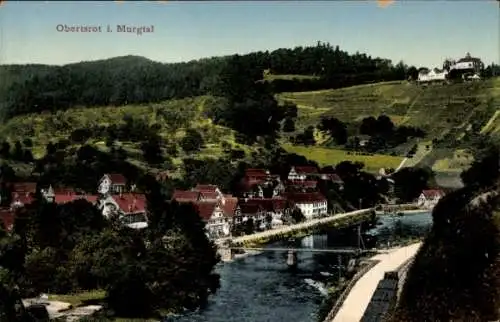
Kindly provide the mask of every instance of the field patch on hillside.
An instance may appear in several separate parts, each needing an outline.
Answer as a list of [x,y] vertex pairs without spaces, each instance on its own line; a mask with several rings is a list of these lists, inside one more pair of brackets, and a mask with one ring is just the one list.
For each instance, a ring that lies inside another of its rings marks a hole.
[[459,149],[454,152],[452,156],[436,160],[432,168],[435,172],[462,172],[463,169],[470,167],[474,159],[472,155],[468,151]]
[[402,161],[403,157],[377,154],[373,155],[368,155],[350,154],[345,150],[325,148],[312,146],[312,147],[292,145],[290,144],[284,144],[283,147],[287,152],[294,153],[301,155],[311,160],[315,161],[322,166],[335,165],[343,161],[362,162],[365,164],[365,170],[372,172],[378,172],[382,168],[392,168],[396,169]]

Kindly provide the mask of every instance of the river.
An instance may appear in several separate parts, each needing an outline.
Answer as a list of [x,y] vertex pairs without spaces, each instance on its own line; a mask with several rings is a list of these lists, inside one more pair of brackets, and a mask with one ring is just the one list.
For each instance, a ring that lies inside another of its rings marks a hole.
[[[286,264],[286,252],[269,252],[260,254],[238,259],[230,263],[219,264],[216,269],[221,277],[221,286],[217,293],[210,298],[207,308],[194,313],[169,318],[164,322],[301,322],[316,322],[318,309],[325,297],[326,290],[321,282],[329,275],[338,276],[338,255],[328,253],[298,252],[298,267],[296,271],[290,271]],[[407,215],[399,217],[381,217],[376,227],[372,227],[363,238],[371,246],[382,244],[398,239],[400,235],[409,236],[421,236],[425,234],[432,224],[432,219],[429,213]],[[358,241],[356,229],[340,230],[306,237],[296,242],[295,247],[313,248],[351,247],[356,246]],[[347,262],[348,258],[342,258],[342,266]]]

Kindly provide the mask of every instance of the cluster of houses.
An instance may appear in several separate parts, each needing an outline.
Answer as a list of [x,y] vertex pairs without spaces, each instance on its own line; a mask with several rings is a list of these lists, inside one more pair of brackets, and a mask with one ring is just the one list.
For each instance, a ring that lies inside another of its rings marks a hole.
[[443,83],[450,79],[475,80],[481,80],[480,73],[484,69],[484,65],[481,60],[481,59],[474,57],[473,58],[468,52],[465,57],[460,59],[457,61],[451,61],[448,67],[441,69],[436,68],[432,69],[423,68],[419,70],[417,82],[422,84],[435,83]]
[[[209,184],[200,184],[189,190],[175,190],[171,199],[181,203],[192,203],[206,224],[207,235],[211,238],[219,238],[231,236],[236,228],[252,223],[254,229],[262,230],[279,227],[291,221],[291,214],[298,209],[307,220],[328,215],[328,199],[319,192],[318,185],[319,181],[328,181],[336,184],[339,190],[343,190],[343,180],[335,173],[322,173],[314,166],[292,166],[285,181],[278,175],[274,175],[264,169],[247,169],[240,183],[242,195],[238,197],[222,193],[217,186]],[[128,227],[138,229],[146,228],[148,224],[146,198],[144,194],[137,192],[135,186],[128,183],[126,178],[120,174],[105,174],[97,184],[97,194],[88,194],[72,188],[55,188],[51,186],[40,190],[40,195],[48,202],[63,204],[80,199],[84,199],[96,206],[106,218],[115,217]],[[10,206],[0,209],[0,220],[8,231],[12,229],[16,209],[31,203],[34,199],[37,192],[37,183],[31,182],[9,184],[11,199]],[[424,190],[416,202],[419,207],[431,210],[445,194],[440,190]]]
[[[316,167],[297,167],[291,168],[288,178],[283,182],[278,175],[272,175],[264,169],[247,169],[241,183],[244,191],[244,198],[238,198],[231,195],[222,193],[217,186],[200,184],[188,191],[175,190],[172,199],[180,203],[193,203],[201,218],[205,221],[208,235],[215,238],[230,235],[234,227],[244,223],[251,218],[257,229],[265,229],[283,225],[287,217],[296,208],[300,210],[306,219],[324,216],[328,213],[327,200],[317,189],[317,180],[330,180],[342,187],[342,180],[335,174],[320,173]],[[63,204],[80,199],[84,199],[96,206],[107,219],[115,216],[125,225],[132,228],[141,229],[148,226],[146,203],[145,195],[136,191],[135,185],[128,185],[127,179],[122,174],[105,174],[97,184],[97,194],[88,194],[72,188],[55,188],[51,186],[40,190],[40,195],[48,202]],[[37,183],[33,182],[10,183],[11,199],[10,207],[0,208],[0,218],[7,230],[12,230],[16,209],[31,203],[34,199],[37,192]]]
[[[98,184],[97,194],[88,194],[73,188],[54,188],[50,186],[44,189],[40,189],[41,196],[48,202],[59,204],[63,204],[80,199],[84,199],[96,206],[106,218],[111,218],[111,216],[117,216],[122,223],[132,228],[143,228],[147,227],[146,205],[146,198],[144,194],[136,193],[133,185],[127,190],[127,180],[122,174],[105,174],[100,180]],[[0,218],[3,223],[6,230],[11,230],[13,225],[16,210],[33,202],[37,191],[37,182],[24,182],[8,184],[8,188],[11,193],[11,201],[9,206],[0,208]]]
[[344,184],[338,175],[331,173],[321,173],[316,167],[306,166],[292,166],[286,181],[281,179],[279,175],[275,175],[264,169],[247,169],[241,183],[242,197],[238,198],[231,195],[223,194],[215,185],[198,185],[190,190],[175,190],[172,199],[180,203],[193,203],[198,210],[201,217],[205,222],[208,235],[212,238],[220,238],[230,236],[236,227],[251,222],[255,229],[263,230],[280,227],[290,220],[290,216],[293,210],[298,208],[306,219],[318,218],[328,215],[328,207],[327,198],[320,193],[317,187],[319,180],[330,181],[338,185],[340,190]]

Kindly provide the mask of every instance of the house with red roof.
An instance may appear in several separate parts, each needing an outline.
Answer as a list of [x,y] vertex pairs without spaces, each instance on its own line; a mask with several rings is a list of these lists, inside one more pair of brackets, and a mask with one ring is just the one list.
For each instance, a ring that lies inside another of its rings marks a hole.
[[301,210],[302,214],[308,219],[316,218],[324,216],[328,214],[327,198],[318,192],[308,192],[304,193],[287,193],[287,199],[294,204],[297,208]]
[[313,176],[317,176],[319,175],[319,171],[317,167],[311,166],[292,166],[288,175],[288,180],[305,180],[309,177]]
[[338,174],[334,173],[322,173],[320,177],[321,177],[321,179],[326,181],[330,181],[334,183],[339,185],[343,185],[344,183],[343,181]]
[[216,185],[198,184],[191,190],[200,194],[199,197],[199,201],[211,201],[209,202],[222,200],[224,197],[223,193],[222,193]]
[[172,196],[172,200],[174,200],[180,203],[190,203],[188,202],[194,203],[200,201],[201,197],[201,193],[197,191],[192,191],[180,190],[176,189],[173,194]]
[[118,194],[126,191],[127,180],[122,174],[112,173],[110,174],[104,174],[101,180],[100,178],[98,192],[104,195],[109,194]]
[[255,185],[259,185],[264,183],[270,179],[270,174],[268,170],[262,169],[258,169],[250,168],[245,170],[244,183],[249,188]]
[[229,236],[233,223],[235,214],[239,213],[238,199],[230,195],[222,193],[216,185],[209,185],[199,184],[191,190],[175,190],[171,199],[181,203],[193,203],[204,223],[205,221],[207,233],[210,238],[217,238]]
[[279,196],[286,189],[281,181],[280,176],[271,174],[269,170],[263,169],[250,168],[245,170],[245,174],[241,181],[241,186],[244,197],[251,198],[257,197],[262,198],[264,197],[264,189],[272,188],[272,192],[273,196]]
[[317,190],[317,181],[313,180],[288,180],[286,183],[286,187],[287,187],[289,191],[308,192],[312,192]]
[[91,204],[96,205],[98,200],[99,196],[95,195],[89,195],[85,193],[69,187],[59,187],[53,188],[51,184],[47,189],[41,189],[41,193],[47,202],[54,202],[58,204],[63,204],[74,201],[80,199],[84,199],[91,203]]
[[21,193],[23,193],[36,194],[37,184],[36,182],[16,182],[10,184],[11,191]]
[[34,198],[33,194],[24,192],[12,192],[11,195],[11,207],[14,208],[20,208],[25,206],[33,202]]
[[423,190],[417,200],[417,205],[420,207],[427,209],[433,209],[437,204],[441,198],[445,196],[445,194],[443,190],[439,189],[431,189],[429,190]]
[[238,208],[237,199],[232,197],[219,201],[197,201],[194,205],[200,217],[205,223],[205,227],[208,237],[214,239],[221,238],[230,236],[234,218]]
[[148,227],[147,214],[147,201],[145,195],[136,193],[123,193],[119,195],[110,195],[102,199],[98,200],[97,206],[106,218],[117,217],[125,225],[131,228],[141,229]]
[[265,211],[263,207],[257,203],[240,203],[239,208],[240,206],[240,212],[234,219],[234,226],[239,225],[244,223],[251,218],[253,220],[255,228],[259,227],[261,223],[265,222],[266,216]]
[[[285,198],[280,197],[278,198],[249,198],[241,199],[239,204],[241,209],[241,214],[249,215],[258,220],[265,221],[270,215],[271,221],[271,227],[275,228],[283,225],[283,217],[289,214],[292,210],[289,203]],[[255,214],[251,214],[250,209],[259,210]]]

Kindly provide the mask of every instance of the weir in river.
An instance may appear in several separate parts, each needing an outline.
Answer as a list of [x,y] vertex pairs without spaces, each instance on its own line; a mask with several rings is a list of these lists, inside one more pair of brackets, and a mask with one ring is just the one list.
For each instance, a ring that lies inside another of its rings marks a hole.
[[[197,312],[180,316],[170,317],[164,321],[171,322],[317,322],[317,313],[327,293],[324,283],[327,279],[337,279],[339,274],[345,274],[350,257],[342,254],[340,268],[338,255],[333,253],[298,252],[297,257],[299,264],[295,270],[290,270],[286,263],[287,251],[280,252],[267,252],[238,259],[232,262],[219,264],[215,270],[221,275],[221,287],[215,295],[211,296],[207,307]],[[368,247],[386,245],[388,241],[395,242],[400,234],[418,236],[425,234],[433,222],[429,213],[397,217],[383,217],[379,219],[380,224],[364,235]],[[317,248],[357,247],[357,229],[345,229],[343,230],[331,230],[326,233],[305,237],[295,242],[294,247]],[[288,247],[287,242],[275,243],[268,247]]]

